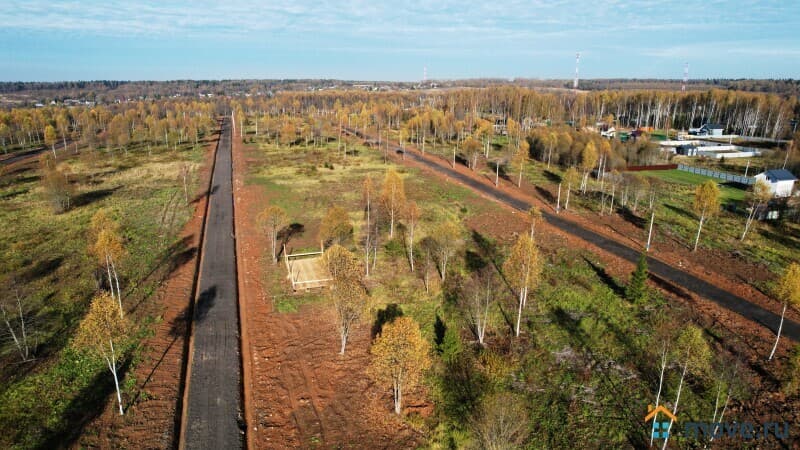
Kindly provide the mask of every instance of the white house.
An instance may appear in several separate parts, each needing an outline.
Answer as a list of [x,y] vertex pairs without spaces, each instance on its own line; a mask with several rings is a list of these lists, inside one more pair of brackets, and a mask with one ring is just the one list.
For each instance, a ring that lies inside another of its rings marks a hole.
[[797,178],[789,171],[784,169],[771,169],[754,176],[755,180],[764,180],[769,186],[771,191],[775,197],[787,197],[791,195]]

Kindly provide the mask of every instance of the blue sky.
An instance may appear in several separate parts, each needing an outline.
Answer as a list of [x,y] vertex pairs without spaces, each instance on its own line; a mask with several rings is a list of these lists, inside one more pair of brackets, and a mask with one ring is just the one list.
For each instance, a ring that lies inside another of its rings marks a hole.
[[467,1],[330,1],[288,0],[281,2],[208,1],[178,2],[173,1],[3,0],[0,4],[0,81],[115,79],[326,78],[369,80],[419,80],[425,67],[430,78],[520,77],[531,78],[572,78],[577,50],[581,52],[580,70],[582,78],[632,77],[681,78],[685,61],[690,64],[690,78],[799,78],[800,74],[800,1],[796,0],[674,1],[604,0],[600,1],[514,0],[475,3]]

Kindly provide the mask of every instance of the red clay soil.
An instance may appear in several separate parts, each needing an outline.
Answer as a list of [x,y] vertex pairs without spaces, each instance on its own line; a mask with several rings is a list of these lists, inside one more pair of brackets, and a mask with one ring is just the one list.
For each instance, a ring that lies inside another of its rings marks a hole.
[[[139,310],[128,313],[135,319],[149,316],[162,318],[153,328],[154,335],[144,341],[141,360],[132,372],[137,384],[131,396],[122,400],[126,412],[124,416],[119,416],[115,396],[110,396],[103,413],[87,425],[75,448],[173,448],[177,446],[176,426],[178,402],[182,395],[182,379],[189,311],[198,261],[198,248],[206,210],[207,196],[197,195],[193,215],[183,228],[179,237],[185,242],[186,251],[182,252],[168,276],[163,282],[153,298]],[[204,193],[208,186],[217,137],[208,144],[203,166],[200,171],[200,191]]]
[[[352,333],[345,356],[338,355],[338,334],[334,326],[332,308],[324,304],[302,305],[296,313],[279,313],[273,310],[271,293],[266,290],[264,282],[268,270],[285,270],[282,265],[272,266],[264,260],[269,248],[265,235],[257,230],[255,217],[268,200],[259,186],[245,185],[245,167],[254,161],[247,159],[248,149],[238,140],[234,139],[234,197],[236,212],[237,260],[239,275],[239,299],[243,320],[243,345],[245,395],[249,448],[355,448],[388,449],[416,448],[423,440],[419,434],[391,412],[391,391],[375,385],[364,375],[369,359],[370,332],[368,324],[362,324]],[[421,396],[413,392],[408,395],[407,408],[416,409],[415,399]]]
[[[763,267],[749,263],[728,253],[700,248],[697,252],[691,252],[688,247],[672,238],[668,238],[654,246],[650,255],[714,285],[722,288],[779,315],[781,311],[781,304],[758,290],[751,283],[771,278],[771,274]],[[590,213],[576,214],[570,211],[561,213],[570,220],[588,229],[629,246],[644,248],[645,232],[616,215],[603,217]],[[510,181],[501,179],[498,190],[535,205],[543,210],[553,211],[553,205],[545,201],[532,184],[523,182],[521,189]],[[741,328],[733,327],[738,332],[756,332],[765,336],[774,336],[772,332],[718,306],[718,305],[684,291],[694,302],[692,306],[706,308],[708,312],[713,312],[743,320]],[[574,245],[586,248],[603,255],[605,260],[614,259],[624,269],[621,273],[630,273],[633,265],[580,239],[565,235]],[[488,186],[494,186],[494,181],[460,164],[456,164],[455,170],[482,182]],[[402,161],[407,165],[418,167],[435,176],[446,179],[451,182],[458,182],[415,162],[409,157]],[[443,167],[452,168],[449,161],[435,155],[426,154],[425,158]],[[791,309],[786,312],[786,318],[800,323],[800,313]],[[566,235],[556,228],[543,223],[543,228]],[[417,148],[407,145],[405,149],[421,154]],[[495,220],[491,226],[482,230],[491,229],[503,220]],[[508,211],[519,212],[507,206]],[[786,342],[786,351],[790,346]]]

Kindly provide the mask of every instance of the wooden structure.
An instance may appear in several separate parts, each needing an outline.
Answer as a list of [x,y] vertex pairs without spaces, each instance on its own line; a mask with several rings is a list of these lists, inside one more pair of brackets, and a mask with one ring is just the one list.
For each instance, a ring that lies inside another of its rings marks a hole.
[[284,260],[293,291],[323,288],[332,280],[323,261],[323,254],[324,250],[321,243],[320,251],[316,252],[308,252],[292,254],[288,253],[284,244],[283,248]]

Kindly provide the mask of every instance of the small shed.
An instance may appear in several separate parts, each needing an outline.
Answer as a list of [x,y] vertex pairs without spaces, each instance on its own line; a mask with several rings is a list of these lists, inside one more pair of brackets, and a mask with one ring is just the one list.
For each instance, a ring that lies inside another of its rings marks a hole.
[[797,179],[791,172],[785,169],[773,169],[757,174],[754,178],[757,180],[763,180],[768,184],[774,197],[787,197],[791,195],[793,191],[795,183]]

